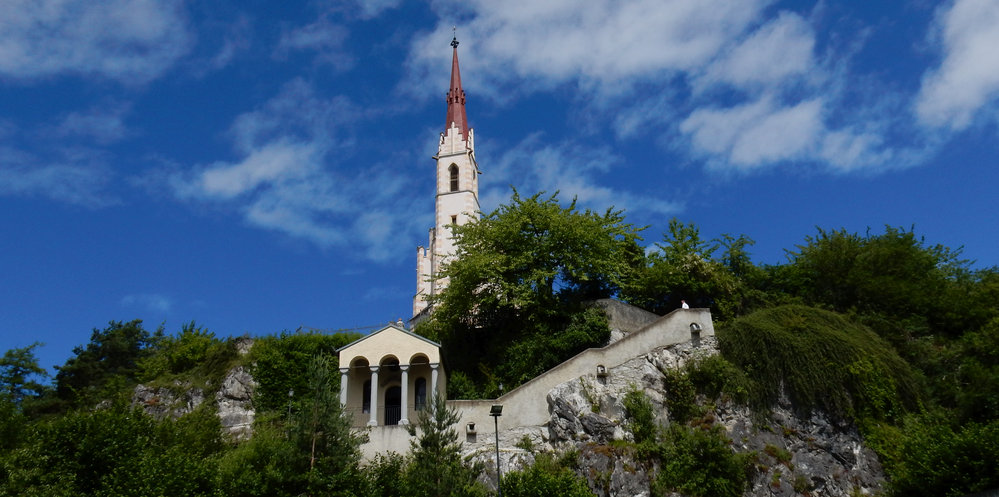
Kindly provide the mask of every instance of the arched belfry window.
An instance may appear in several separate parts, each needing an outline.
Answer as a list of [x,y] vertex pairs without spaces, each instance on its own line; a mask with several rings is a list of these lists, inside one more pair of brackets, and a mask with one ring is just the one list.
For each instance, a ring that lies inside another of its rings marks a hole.
[[452,164],[449,166],[450,186],[450,191],[454,192],[458,191],[459,187],[458,172],[458,168],[456,164]]

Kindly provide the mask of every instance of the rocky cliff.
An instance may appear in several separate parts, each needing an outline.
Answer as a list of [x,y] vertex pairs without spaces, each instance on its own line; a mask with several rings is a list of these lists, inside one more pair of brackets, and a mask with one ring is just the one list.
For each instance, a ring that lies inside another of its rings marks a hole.
[[[193,411],[203,404],[207,399],[213,402],[224,431],[237,440],[243,440],[252,436],[252,426],[255,414],[252,403],[253,393],[257,385],[247,369],[242,366],[228,370],[217,389],[208,396],[203,389],[182,383],[175,383],[168,387],[153,387],[139,384],[134,390],[132,396],[132,405],[142,407],[145,412],[158,419],[170,417],[175,419]],[[240,338],[237,342],[237,350],[240,355],[248,354],[254,340],[247,338]]]
[[[546,426],[527,427],[502,433],[499,439],[503,472],[528,466],[537,454],[545,451],[575,456],[579,473],[588,479],[591,489],[600,496],[633,496],[650,495],[657,464],[639,457],[631,441],[623,400],[628,391],[638,389],[652,402],[659,426],[665,426],[672,422],[668,402],[664,370],[682,367],[692,359],[718,353],[715,338],[709,337],[696,344],[691,342],[664,348],[609,369],[605,376],[589,375],[559,385],[546,396],[550,417]],[[699,397],[706,414],[699,421],[720,425],[729,439],[731,449],[740,453],[755,452],[755,461],[747,496],[848,496],[874,494],[881,490],[885,478],[876,455],[864,446],[856,428],[818,412],[805,416],[797,414],[785,399],[764,417],[730,401],[712,401]],[[475,447],[467,455],[482,461],[486,468],[495,468],[494,452],[486,447]],[[488,479],[495,479],[494,469],[490,469]]]

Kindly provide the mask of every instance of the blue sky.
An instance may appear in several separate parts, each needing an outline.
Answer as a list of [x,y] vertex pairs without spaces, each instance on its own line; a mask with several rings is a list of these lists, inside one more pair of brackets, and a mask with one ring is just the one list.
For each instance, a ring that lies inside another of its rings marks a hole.
[[0,281],[0,351],[44,341],[38,354],[44,367],[59,365],[109,321],[141,318],[150,330],[162,324],[171,333],[192,320],[221,336],[269,334],[302,326],[323,329],[368,328],[409,316],[415,284],[415,254],[432,224],[436,141],[443,128],[453,25],[457,32],[469,121],[475,130],[482,205],[487,212],[509,198],[511,185],[523,193],[553,190],[592,209],[623,208],[633,224],[647,225],[646,244],[658,241],[670,217],[697,224],[706,238],[743,233],[754,239],[753,260],[775,264],[817,227],[880,231],[886,225],[915,229],[930,243],[958,247],[981,268],[999,264],[999,217],[992,190],[999,181],[999,1],[983,0],[884,2],[785,2],[758,0],[429,1],[374,0],[301,2],[141,0],[0,0]]

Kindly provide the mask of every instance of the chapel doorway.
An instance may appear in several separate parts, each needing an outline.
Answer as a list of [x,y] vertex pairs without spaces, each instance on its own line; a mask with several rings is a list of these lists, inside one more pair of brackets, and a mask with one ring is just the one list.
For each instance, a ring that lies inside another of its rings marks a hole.
[[387,389],[385,393],[385,425],[398,425],[401,418],[401,386],[392,386]]

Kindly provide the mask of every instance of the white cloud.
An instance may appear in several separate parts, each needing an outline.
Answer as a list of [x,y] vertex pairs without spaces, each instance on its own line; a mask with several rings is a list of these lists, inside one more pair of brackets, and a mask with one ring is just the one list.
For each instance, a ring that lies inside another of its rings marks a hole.
[[943,127],[959,130],[967,127],[981,108],[994,102],[999,93],[999,2],[992,0],[956,0],[950,8],[939,12],[936,21],[944,56],[941,66],[924,74],[921,89],[916,101],[916,111],[921,122],[928,126]]
[[[788,11],[772,11],[770,0],[740,2],[684,0],[596,0],[581,8],[571,0],[498,2],[479,0],[459,4],[446,0],[435,5],[441,19],[433,31],[412,41],[407,81],[400,87],[423,94],[445,85],[446,45],[455,16],[466,18],[458,24],[464,84],[478,95],[500,101],[517,98],[518,94],[542,91],[568,92],[585,109],[579,113],[597,123],[609,123],[619,138],[639,139],[648,135],[673,152],[687,153],[711,167],[747,170],[768,168],[790,161],[801,161],[835,171],[882,170],[891,154],[883,134],[891,118],[877,115],[872,123],[869,109],[847,107],[845,99],[874,99],[850,84],[849,55],[817,54],[816,29],[805,15]],[[592,182],[572,186],[584,196],[608,195]],[[532,159],[543,160],[541,152]]]
[[311,50],[319,53],[317,60],[329,63],[341,70],[349,68],[353,63],[353,59],[344,48],[344,44],[348,37],[349,33],[348,29],[342,25],[329,22],[327,18],[323,17],[316,22],[286,31],[282,35],[276,50],[276,55],[281,58],[290,51],[301,50]]
[[123,296],[119,303],[124,307],[138,307],[147,311],[163,313],[170,312],[173,307],[172,299],[161,294],[135,294]]
[[128,109],[123,105],[103,105],[84,112],[72,112],[63,116],[58,124],[53,128],[43,131],[43,133],[50,133],[57,137],[63,138],[68,137],[83,137],[90,138],[100,145],[106,145],[117,141],[128,135],[128,131],[123,121],[124,116]]
[[373,18],[385,11],[397,7],[401,2],[401,0],[356,0],[361,9],[363,18]]
[[218,162],[172,173],[167,181],[178,200],[212,203],[230,208],[242,215],[248,225],[283,233],[295,239],[306,240],[320,247],[350,247],[357,257],[375,260],[390,260],[410,251],[408,244],[403,252],[396,240],[402,236],[410,236],[408,221],[416,207],[413,200],[398,193],[413,181],[406,171],[385,166],[399,161],[392,151],[379,152],[374,161],[361,164],[344,159],[353,149],[349,132],[362,114],[344,98],[319,98],[311,86],[298,79],[291,82],[276,96],[256,110],[236,117],[229,132],[238,156],[236,160]]
[[41,158],[13,148],[0,145],[0,195],[33,196],[42,196],[58,201],[92,207],[100,207],[115,203],[116,200],[104,191],[111,178],[111,172],[99,155],[87,150],[53,150],[50,157]]
[[0,18],[0,76],[20,80],[64,74],[94,75],[123,82],[142,83],[157,77],[189,50],[192,37],[187,30],[182,0],[110,0],[99,2],[84,0],[6,0]]
[[291,143],[283,141],[275,141],[253,151],[240,162],[235,164],[223,163],[213,165],[203,170],[198,176],[197,190],[207,196],[228,199],[249,192],[266,183],[287,182],[299,181],[313,173],[321,152],[314,143]]
[[560,200],[567,201],[576,198],[580,206],[601,211],[612,205],[630,212],[643,212],[657,214],[670,214],[678,212],[681,208],[680,204],[656,197],[647,196],[607,186],[605,175],[614,174],[614,169],[620,166],[621,159],[602,147],[591,147],[568,142],[553,144],[545,144],[543,134],[535,133],[509,149],[496,161],[489,165],[488,174],[483,175],[480,186],[483,211],[488,212],[509,200],[511,183],[523,192],[545,191],[549,193],[560,192]]
[[708,67],[703,83],[726,83],[739,87],[763,85],[779,85],[787,82],[789,78],[805,74],[814,69],[813,51],[815,43],[813,30],[809,24],[798,15],[783,11],[778,17],[762,26]]
[[221,48],[219,48],[218,52],[211,58],[206,67],[200,70],[205,73],[208,69],[218,70],[226,66],[241,52],[247,50],[251,44],[252,25],[246,16],[240,16],[226,26]]
[[731,107],[698,109],[680,124],[680,131],[689,138],[694,152],[708,157],[708,164],[714,168],[747,171],[793,161],[804,163],[824,163],[834,172],[848,172],[862,170],[880,170],[892,167],[904,167],[914,164],[918,150],[904,151],[905,159],[899,157],[899,152],[885,146],[883,142],[883,131],[878,125],[831,127],[826,123],[825,109],[827,104],[821,97],[791,105],[780,105],[774,98],[765,97],[755,102]]
[[660,79],[674,72],[694,70],[715,57],[722,48],[738,37],[757,20],[771,0],[750,0],[739,2],[720,0],[598,0],[587,2],[585,9],[573,0],[519,0],[502,2],[479,0],[456,5],[452,2],[441,2],[438,7],[442,20],[434,31],[414,40],[410,60],[411,81],[423,90],[424,84],[436,89],[447,75],[440,75],[439,67],[448,53],[442,49],[450,38],[454,12],[470,12],[473,17],[459,26],[458,37],[469,42],[463,46],[463,66],[469,68],[471,86],[498,97],[512,87],[529,92],[536,84],[541,89],[567,82],[578,81],[610,94],[619,93],[636,80]]
[[805,101],[792,107],[778,107],[769,97],[752,103],[729,108],[700,109],[692,113],[680,126],[681,131],[690,136],[693,145],[700,151],[723,157],[729,165],[744,169],[749,169],[770,163],[803,157],[813,145],[823,128],[821,121],[822,102],[818,100]]

